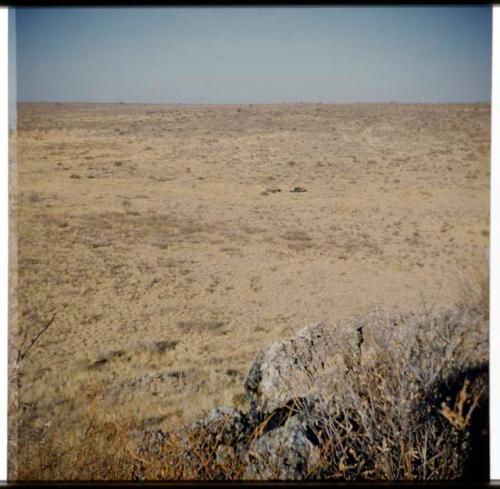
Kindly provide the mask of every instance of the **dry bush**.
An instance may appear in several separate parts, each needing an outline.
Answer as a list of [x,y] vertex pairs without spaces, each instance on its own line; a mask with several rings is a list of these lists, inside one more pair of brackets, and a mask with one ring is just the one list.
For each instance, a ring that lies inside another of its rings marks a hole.
[[[385,322],[376,325],[386,341],[374,342],[370,366],[354,362],[346,376],[332,382],[332,395],[325,397],[313,410],[297,401],[290,410],[284,409],[281,416],[303,415],[311,428],[308,438],[319,447],[319,460],[310,468],[307,479],[314,480],[453,480],[466,477],[487,478],[487,438],[480,432],[487,424],[487,367],[478,356],[477,367],[462,355],[465,341],[464,336],[469,321],[457,321],[458,315],[445,316],[439,320],[422,315],[411,318],[417,328],[415,335],[398,339],[394,333],[394,322],[381,317],[372,320]],[[140,479],[150,480],[241,480],[245,470],[245,454],[223,445],[223,458],[220,444],[208,433],[186,427],[178,434],[169,434],[150,451],[141,444]],[[261,422],[247,440],[247,446],[268,429],[273,412]],[[225,426],[220,426],[220,432],[224,433]]]
[[338,380],[334,395],[322,404],[318,418],[317,437],[327,441],[321,447],[321,467],[312,474],[310,478],[352,480],[449,480],[470,476],[470,461],[473,450],[484,465],[488,440],[478,432],[485,427],[487,403],[487,368],[482,357],[471,363],[464,351],[472,346],[464,346],[466,330],[470,325],[469,320],[461,321],[458,315],[438,319],[421,316],[413,318],[415,335],[397,339],[389,329],[396,326],[390,320],[376,326],[379,332],[384,331],[384,341],[375,341],[370,366],[355,365],[346,376]]
[[39,427],[30,426],[30,423],[23,420],[18,424],[18,438],[17,463],[19,480],[128,480],[133,479],[133,471],[135,460],[132,454],[132,442],[130,436],[135,427],[134,419],[122,419],[111,422],[98,422],[100,411],[93,406],[88,409],[85,419],[77,419],[78,429],[73,431],[64,416],[60,415],[51,422]]
[[[453,480],[465,478],[488,479],[488,367],[487,322],[484,313],[484,297],[474,296],[446,313],[434,315],[423,305],[419,313],[395,318],[378,310],[368,317],[360,319],[361,352],[358,359],[351,358],[350,368],[345,375],[332,380],[329,391],[312,412],[308,406],[302,413],[312,427],[309,437],[319,448],[319,461],[309,469],[308,480]],[[141,474],[146,479],[241,480],[245,463],[242,455],[230,450],[219,464],[219,448],[210,436],[186,428],[184,441],[175,435],[167,435],[169,441],[161,445],[162,457],[144,464]],[[266,430],[267,418],[255,430],[254,436]],[[346,347],[345,355],[353,355]],[[300,403],[295,408],[301,411]]]
[[[377,310],[356,323],[360,337],[358,358],[352,358],[352,352],[345,349],[351,363],[346,373],[331,380],[329,388],[314,409],[303,408],[303,416],[313,420],[309,436],[319,448],[319,459],[310,469],[307,478],[313,480],[447,480],[488,477],[488,362],[487,323],[488,300],[485,274],[473,277],[482,279],[464,292],[458,305],[446,313],[434,314],[424,306],[416,313],[398,317]],[[18,412],[17,478],[26,480],[241,480],[245,470],[244,454],[227,445],[224,449],[202,428],[184,427],[175,432],[144,431],[144,425],[133,415],[125,419],[104,420],[99,413],[110,408],[98,402],[100,392],[96,389],[92,406],[80,419],[65,419],[64,410],[43,426],[36,426],[28,405]],[[266,430],[270,419],[264,419],[246,443]],[[226,426],[220,426],[221,435]]]
[[476,308],[482,313],[485,318],[488,318],[489,312],[490,281],[489,270],[489,260],[486,254],[482,262],[463,273],[460,282],[460,288],[458,306],[464,309]]

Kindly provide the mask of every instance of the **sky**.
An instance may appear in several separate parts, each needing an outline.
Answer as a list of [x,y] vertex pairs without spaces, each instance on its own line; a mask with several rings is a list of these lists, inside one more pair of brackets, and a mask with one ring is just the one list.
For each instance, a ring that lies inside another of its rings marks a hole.
[[491,93],[491,60],[492,6],[316,7],[278,7],[90,8],[17,8],[15,23],[18,101],[178,103],[383,102],[490,102]]
[[16,39],[15,35],[16,31],[16,15],[14,9],[10,9],[8,13],[7,30],[8,28],[8,59],[7,63],[8,77],[8,121],[9,129],[14,129],[17,123],[16,100],[17,102],[17,86],[15,72],[16,74]]

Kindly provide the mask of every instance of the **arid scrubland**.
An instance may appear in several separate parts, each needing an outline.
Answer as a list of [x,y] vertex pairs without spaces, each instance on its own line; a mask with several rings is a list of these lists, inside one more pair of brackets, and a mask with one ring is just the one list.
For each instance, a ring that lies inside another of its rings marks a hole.
[[[476,292],[463,292],[486,255],[489,241],[490,105],[315,104],[216,106],[36,103],[19,105],[13,172],[12,217],[17,248],[11,259],[16,283],[10,332],[14,350],[34,337],[53,316],[53,322],[17,367],[11,390],[11,471],[16,464],[19,477],[92,478],[125,474],[106,465],[118,437],[130,438],[126,427],[170,429],[193,421],[205,411],[221,405],[243,407],[247,402],[242,384],[256,355],[274,341],[290,336],[310,321],[327,320],[332,324],[364,315],[380,305],[395,315],[427,307],[437,314],[457,303],[465,304]],[[64,465],[51,467],[40,456],[44,451],[71,452]],[[94,460],[84,448],[89,444],[96,451]],[[479,292],[475,304],[487,297]],[[298,186],[306,192],[290,192]]]

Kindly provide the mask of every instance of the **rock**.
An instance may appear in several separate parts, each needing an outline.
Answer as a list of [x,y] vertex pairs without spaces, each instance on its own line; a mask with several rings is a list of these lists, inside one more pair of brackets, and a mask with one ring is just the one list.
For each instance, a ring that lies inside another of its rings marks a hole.
[[231,446],[226,445],[222,445],[217,448],[216,454],[216,464],[222,468],[230,464],[236,458],[236,454],[235,449]]
[[212,410],[206,417],[194,422],[191,427],[192,431],[203,431],[206,443],[218,445],[235,445],[242,440],[249,436],[254,426],[249,416],[238,409],[226,407],[220,407]]
[[297,192],[295,193],[304,192],[308,191],[304,188],[305,187],[296,186],[294,187],[289,191],[292,192]]
[[161,430],[146,430],[136,433],[141,439],[139,447],[140,446],[139,454],[145,454],[143,453],[158,455],[161,453],[160,450],[162,445],[167,441],[168,435]]
[[[291,338],[273,343],[254,362],[244,384],[251,406],[248,412],[228,407],[219,407],[181,431],[164,434],[161,430],[141,432],[139,455],[147,459],[148,454],[174,465],[179,464],[181,471],[192,479],[299,480],[336,476],[347,468],[354,477],[363,465],[368,474],[372,471],[372,452],[358,449],[349,451],[343,459],[329,459],[328,463],[321,464],[320,450],[343,449],[339,443],[350,443],[355,439],[362,440],[366,426],[358,408],[365,384],[361,381],[371,374],[383,354],[384,362],[398,362],[397,356],[389,357],[392,345],[398,345],[397,355],[406,354],[405,348],[419,346],[421,342],[433,345],[443,329],[454,336],[455,341],[442,351],[445,358],[460,357],[457,368],[447,368],[430,388],[412,401],[416,403],[409,411],[416,424],[436,418],[443,424],[443,413],[437,410],[442,403],[457,399],[466,382],[477,382],[474,392],[487,392],[487,362],[488,354],[487,331],[488,321],[481,311],[457,311],[439,316],[431,327],[417,315],[392,318],[378,315],[367,315],[349,323],[341,323],[334,328],[325,322],[316,322],[303,327]],[[480,394],[483,400],[472,422],[478,443],[483,445],[487,435],[484,394]],[[474,348],[477,358],[484,359],[484,368],[470,370],[466,354]],[[140,481],[149,474],[141,461],[134,473]],[[463,373],[457,380],[450,380],[449,373]],[[484,452],[477,452],[477,461],[485,458]],[[419,358],[409,357],[413,365],[418,365]],[[479,462],[473,461],[471,469]]]
[[113,359],[121,357],[127,353],[123,350],[117,350],[106,353],[101,353],[96,360],[89,364],[88,369],[95,369],[99,368],[103,366]]
[[341,334],[340,328],[334,329],[326,322],[319,322],[309,324],[303,328],[292,338],[274,343],[258,357],[252,366],[244,384],[252,405],[261,410],[270,411],[284,405],[292,399],[315,396],[315,394],[328,391],[324,389],[326,381],[333,376],[341,375],[349,366],[351,360],[354,361],[357,349],[357,340],[356,331],[349,334]]
[[258,395],[259,391],[260,384],[262,379],[262,369],[261,365],[262,359],[261,361],[257,360],[252,365],[249,373],[247,377],[244,382],[244,386],[245,390],[249,393],[252,400]]
[[291,417],[284,426],[275,429],[265,434],[250,445],[245,458],[246,466],[243,478],[247,480],[302,480],[306,477],[309,470],[319,462],[318,448],[308,439],[306,430],[297,417]]
[[138,441],[137,446],[137,454],[138,456],[133,467],[132,468],[132,480],[144,481],[147,469],[147,465],[143,461],[151,458],[164,460],[164,454],[162,453],[162,449],[167,441],[169,435],[161,430],[138,430],[134,433]]

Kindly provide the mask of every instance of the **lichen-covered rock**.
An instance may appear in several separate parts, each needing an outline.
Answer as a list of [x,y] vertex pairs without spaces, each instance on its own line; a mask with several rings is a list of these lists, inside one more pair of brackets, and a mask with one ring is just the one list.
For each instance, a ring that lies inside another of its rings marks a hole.
[[234,445],[247,437],[253,428],[251,421],[248,415],[237,409],[228,407],[219,407],[209,412],[207,416],[192,423],[191,431],[203,431],[206,441],[216,445]]
[[236,457],[236,453],[235,449],[231,446],[226,445],[222,445],[217,448],[216,454],[216,463],[219,467],[223,468],[231,463]]
[[309,470],[319,462],[318,450],[308,438],[306,429],[297,417],[293,416],[284,425],[266,433],[255,441],[249,448],[246,454],[246,468],[244,474],[244,480],[303,480],[307,475]]
[[308,325],[303,328],[292,338],[274,343],[258,357],[252,366],[244,384],[246,390],[253,405],[262,410],[272,410],[287,403],[290,399],[309,396],[324,390],[324,382],[335,376],[341,375],[356,359],[358,354],[356,331],[342,331],[338,328],[334,329],[327,322],[316,322]]
[[135,433],[138,440],[138,445],[136,465],[132,468],[133,478],[135,480],[142,481],[146,480],[144,475],[146,468],[146,464],[144,463],[144,459],[154,458],[158,460],[164,460],[164,454],[162,453],[162,449],[167,441],[169,435],[161,430],[142,430]]
[[135,434],[139,439],[139,454],[147,453],[156,455],[160,454],[161,446],[167,441],[168,436],[164,431],[157,429],[159,430],[149,430],[139,431]]
[[[408,315],[395,317],[368,315],[349,323],[333,327],[323,322],[312,323],[303,328],[292,338],[274,343],[258,357],[252,366],[244,384],[252,405],[247,412],[228,407],[218,407],[182,431],[164,433],[160,430],[141,432],[140,460],[149,456],[178,469],[188,480],[232,480],[242,478],[248,480],[302,480],[312,477],[346,476],[346,466],[355,477],[361,465],[370,473],[374,446],[348,451],[345,459],[320,461],[320,450],[352,447],[352,441],[362,444],[367,424],[359,408],[365,395],[366,382],[381,364],[384,375],[401,359],[400,372],[405,373],[405,365],[431,376],[422,385],[414,384],[418,394],[408,399],[410,416],[419,424],[422,416],[431,423],[435,417],[447,430],[446,418],[439,409],[440,404],[456,398],[467,385],[481,396],[482,402],[471,422],[473,435],[484,445],[484,411],[482,405],[486,405],[488,344],[486,335],[488,322],[484,311],[458,310],[436,317],[431,325],[427,317]],[[147,466],[140,462],[134,476],[141,480],[151,475]],[[468,463],[472,468],[485,458],[483,451],[471,450],[478,455]],[[371,423],[375,425],[384,421],[383,408],[377,409]],[[438,354],[423,354],[425,345]],[[435,363],[438,356],[441,369],[436,372]],[[151,474],[161,479],[162,472]],[[402,409],[400,402],[396,418]],[[456,419],[450,414],[449,423]]]

